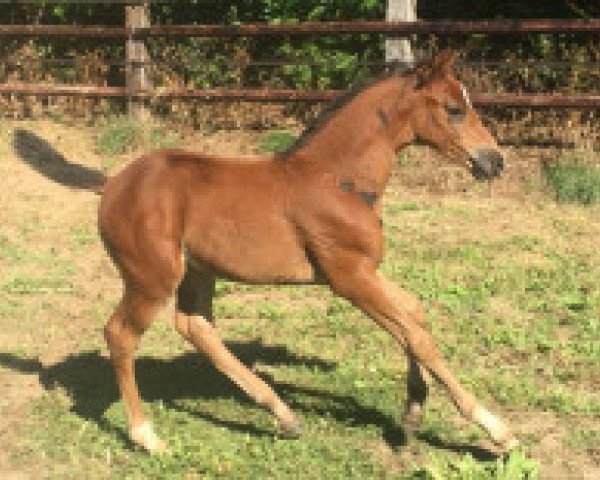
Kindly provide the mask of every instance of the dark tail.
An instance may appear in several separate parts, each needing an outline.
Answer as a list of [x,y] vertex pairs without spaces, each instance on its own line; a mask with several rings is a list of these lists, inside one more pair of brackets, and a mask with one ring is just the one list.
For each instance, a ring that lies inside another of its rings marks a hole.
[[53,181],[70,188],[89,190],[101,195],[107,178],[102,172],[77,164],[69,162],[66,158],[52,147],[48,142],[29,130],[21,129],[14,129],[13,147],[20,158],[32,168],[46,177]]

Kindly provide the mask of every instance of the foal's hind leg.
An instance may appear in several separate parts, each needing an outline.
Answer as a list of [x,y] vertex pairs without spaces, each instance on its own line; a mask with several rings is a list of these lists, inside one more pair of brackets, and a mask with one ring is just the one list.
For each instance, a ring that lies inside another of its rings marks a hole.
[[290,409],[263,380],[258,377],[234,356],[226,347],[212,324],[212,300],[214,292],[215,279],[212,274],[203,272],[188,266],[185,276],[177,291],[177,304],[175,316],[176,327],[180,334],[189,341],[200,351],[206,354],[215,366],[235,383],[260,405],[266,407],[274,414],[282,428],[290,435],[297,436],[301,433],[301,426]]
[[105,337],[109,347],[111,359],[128,419],[130,437],[133,442],[140,445],[149,451],[158,452],[165,450],[165,445],[155,433],[150,423],[145,420],[140,396],[135,379],[134,364],[134,357],[142,335],[149,325],[158,306],[157,301],[126,289],[124,296],[109,320],[105,328]]

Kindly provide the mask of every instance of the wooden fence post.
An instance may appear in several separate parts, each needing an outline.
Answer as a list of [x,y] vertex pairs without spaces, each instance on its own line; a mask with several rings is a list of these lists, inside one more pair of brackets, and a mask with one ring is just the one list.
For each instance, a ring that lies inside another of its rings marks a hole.
[[[129,117],[137,120],[147,120],[149,116],[149,111],[146,104],[145,99],[132,95],[136,91],[149,89],[151,86],[147,68],[147,64],[149,57],[144,40],[134,38],[130,35],[126,43],[126,86],[129,93],[128,102],[128,113]],[[130,6],[126,6],[126,28],[133,30],[150,26],[149,7],[149,2],[145,1],[140,5]]]
[[[385,57],[386,63],[397,62],[413,65],[415,60],[409,37],[398,38],[388,37],[385,44]],[[387,0],[386,21],[416,21],[417,0]]]

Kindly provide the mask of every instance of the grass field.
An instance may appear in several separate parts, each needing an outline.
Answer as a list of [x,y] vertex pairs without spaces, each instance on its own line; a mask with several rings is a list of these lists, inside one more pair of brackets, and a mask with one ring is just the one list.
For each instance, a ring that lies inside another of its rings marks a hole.
[[[295,441],[280,437],[270,416],[251,402],[180,339],[169,323],[172,310],[166,309],[145,336],[137,361],[138,378],[148,415],[170,447],[169,455],[149,456],[127,442],[125,419],[102,335],[103,322],[120,296],[120,280],[102,249],[94,227],[98,197],[89,192],[64,187],[37,172],[54,149],[69,161],[99,169],[107,159],[98,153],[96,130],[52,124],[0,122],[0,478],[138,478],[327,479],[408,478],[431,479],[600,478],[600,207],[556,204],[552,196],[539,193],[509,197],[472,184],[461,194],[433,195],[402,187],[402,172],[386,193],[384,218],[387,250],[383,272],[421,297],[431,328],[448,363],[463,383],[511,423],[524,448],[507,457],[500,457],[482,431],[464,421],[441,388],[432,387],[425,420],[416,438],[406,440],[399,425],[405,394],[406,361],[389,337],[364,316],[322,287],[253,287],[227,282],[219,283],[215,322],[233,351],[273,385],[304,421],[305,434]],[[259,142],[236,132],[191,140],[185,145],[232,152]],[[16,129],[27,129],[52,147],[33,141],[17,154],[13,146]]]

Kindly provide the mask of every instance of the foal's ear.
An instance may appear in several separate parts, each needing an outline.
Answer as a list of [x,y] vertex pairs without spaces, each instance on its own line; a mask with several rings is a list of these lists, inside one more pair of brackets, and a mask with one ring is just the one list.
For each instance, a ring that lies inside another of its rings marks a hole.
[[425,86],[429,82],[433,75],[433,69],[431,63],[419,64],[415,69],[414,75],[415,83],[414,88],[419,89]]
[[458,52],[451,50],[447,49],[441,51],[434,57],[432,61],[432,65],[434,70],[443,74],[449,74],[453,72],[454,65],[456,60],[459,55]]
[[416,83],[415,88],[418,89],[426,85],[434,76],[439,75],[451,74],[453,70],[455,62],[458,56],[458,52],[447,49],[441,51],[434,56],[431,61],[420,65],[416,67],[415,72]]

